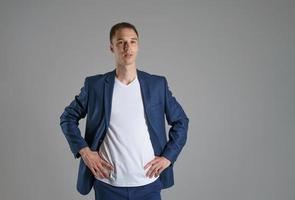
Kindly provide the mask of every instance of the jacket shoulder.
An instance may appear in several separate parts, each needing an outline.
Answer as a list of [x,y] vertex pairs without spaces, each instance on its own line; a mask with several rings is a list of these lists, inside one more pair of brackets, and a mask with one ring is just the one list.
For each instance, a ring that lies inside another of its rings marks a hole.
[[103,73],[91,75],[86,77],[85,80],[87,82],[89,82],[87,83],[91,85],[93,84],[97,84],[103,82],[108,74],[112,72],[105,72],[107,73]]
[[143,71],[140,71],[144,77],[149,79],[153,81],[165,81],[166,77],[164,75],[158,74],[154,74]]

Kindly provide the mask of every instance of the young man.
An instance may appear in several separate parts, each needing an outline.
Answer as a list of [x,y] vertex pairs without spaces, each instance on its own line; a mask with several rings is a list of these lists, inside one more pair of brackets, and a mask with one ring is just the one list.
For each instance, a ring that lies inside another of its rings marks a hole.
[[[81,194],[87,195],[93,186],[96,200],[117,200],[130,199],[161,200],[160,190],[170,187],[174,184],[173,165],[186,142],[189,120],[181,106],[171,92],[165,76],[153,75],[137,69],[136,60],[139,47],[139,35],[133,24],[123,22],[112,26],[110,33],[110,50],[114,54],[116,66],[114,70],[106,73],[86,77],[80,93],[64,110],[60,118],[60,125],[75,158],[81,157],[78,174],[77,189]],[[87,115],[85,133],[85,138],[82,137],[78,126],[80,119]],[[170,127],[169,132],[169,140],[167,141],[165,126],[165,116]]]

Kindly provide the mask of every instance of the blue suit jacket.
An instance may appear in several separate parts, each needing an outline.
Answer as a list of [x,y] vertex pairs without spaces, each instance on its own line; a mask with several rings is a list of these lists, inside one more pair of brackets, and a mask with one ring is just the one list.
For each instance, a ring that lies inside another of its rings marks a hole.
[[[174,97],[169,89],[165,76],[153,75],[137,69],[137,75],[140,85],[143,101],[145,114],[147,119],[148,130],[154,151],[156,156],[163,156],[171,161],[171,165],[164,170],[160,175],[160,179],[164,189],[170,187],[174,184],[173,165],[186,142],[187,136],[188,124],[189,120],[181,106]],[[64,110],[60,117],[60,125],[63,133],[70,147],[71,151],[76,159],[81,157],[79,150],[87,146],[93,151],[98,150],[105,136],[109,123],[110,118],[112,97],[115,75],[115,69],[107,73],[90,76],[85,78],[84,85],[81,89],[80,93],[74,99]],[[93,182],[95,178],[90,170],[85,164],[82,158],[80,161],[76,189],[83,195],[88,194],[92,188]],[[80,119],[87,115],[84,139],[78,127]],[[171,126],[169,130],[169,140],[167,141],[165,126],[165,116],[168,123]]]

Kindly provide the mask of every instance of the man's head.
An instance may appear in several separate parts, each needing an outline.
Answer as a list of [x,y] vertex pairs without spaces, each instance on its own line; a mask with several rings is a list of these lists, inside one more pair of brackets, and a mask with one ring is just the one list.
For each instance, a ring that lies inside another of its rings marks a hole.
[[110,49],[113,54],[114,52],[115,60],[116,58],[116,63],[122,65],[130,65],[135,64],[135,60],[137,55],[138,49],[138,42],[139,38],[138,33],[134,25],[131,24],[126,22],[123,22],[116,24],[111,28],[110,33]]
[[110,31],[110,42],[112,45],[112,40],[116,33],[116,31],[120,30],[118,29],[128,28],[133,30],[136,34],[139,39],[139,37],[138,32],[134,25],[131,24],[127,22],[120,22],[122,23],[118,23],[113,26]]

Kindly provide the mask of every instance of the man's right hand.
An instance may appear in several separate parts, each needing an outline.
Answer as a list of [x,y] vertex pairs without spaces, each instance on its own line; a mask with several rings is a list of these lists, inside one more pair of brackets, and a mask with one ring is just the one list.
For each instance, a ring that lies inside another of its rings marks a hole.
[[110,163],[109,163],[102,158],[97,151],[90,151],[92,150],[88,147],[83,147],[79,152],[84,162],[89,169],[90,169],[94,176],[98,176],[100,178],[108,178],[110,175],[110,171],[115,169],[114,168]]

